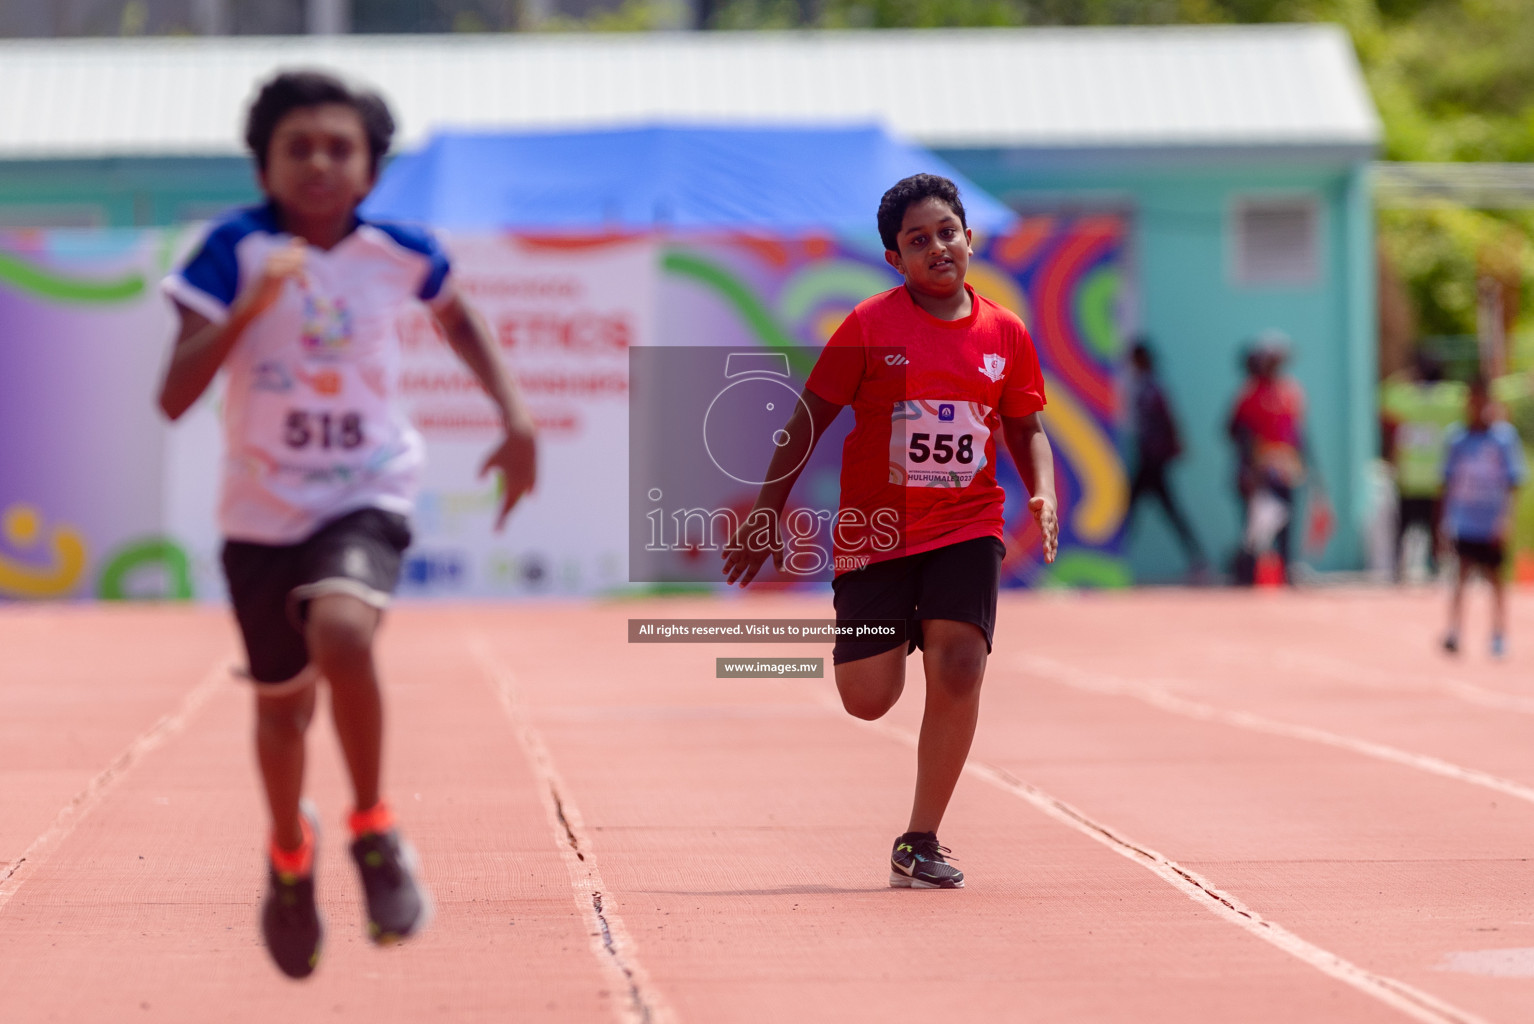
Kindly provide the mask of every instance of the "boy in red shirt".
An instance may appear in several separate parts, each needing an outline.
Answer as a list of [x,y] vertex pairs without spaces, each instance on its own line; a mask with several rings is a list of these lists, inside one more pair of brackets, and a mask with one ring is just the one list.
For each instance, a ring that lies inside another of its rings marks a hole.
[[784,551],[777,524],[794,482],[821,435],[845,405],[852,405],[856,422],[844,446],[840,506],[833,531],[835,556],[834,604],[838,620],[904,619],[908,640],[837,640],[833,653],[837,689],[848,712],[867,721],[881,718],[902,695],[906,655],[921,647],[927,684],[914,799],[907,831],[895,840],[889,882],[895,887],[962,888],[964,875],[946,861],[935,834],[968,755],[978,716],[980,688],[993,634],[1001,563],[1004,492],[995,479],[996,434],[1003,435],[1031,497],[1029,508],[1042,530],[1045,561],[1053,561],[1058,535],[1052,452],[1039,416],[1046,397],[1032,338],[1018,316],[977,294],[965,282],[972,238],[956,186],[946,178],[922,174],[901,180],[883,196],[877,218],[886,259],[905,282],[858,305],[829,340],[784,431],[756,503],[723,555],[728,583],[750,584],[769,554],[781,571]]

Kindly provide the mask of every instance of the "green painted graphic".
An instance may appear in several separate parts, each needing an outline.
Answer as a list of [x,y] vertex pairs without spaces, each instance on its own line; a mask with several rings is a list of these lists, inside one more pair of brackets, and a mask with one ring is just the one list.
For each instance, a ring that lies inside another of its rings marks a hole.
[[163,570],[166,584],[165,600],[189,600],[194,596],[189,558],[180,546],[166,538],[151,538],[126,545],[117,551],[102,570],[97,589],[98,597],[104,600],[131,600],[140,596],[128,593],[127,582],[133,574],[148,567],[157,566]]
[[0,253],[0,283],[55,301],[74,303],[117,303],[137,298],[145,291],[146,283],[142,275],[135,272],[114,280],[95,280],[75,278],[37,267],[13,255]]
[[1119,271],[1111,267],[1102,267],[1087,274],[1081,283],[1077,298],[1076,314],[1083,338],[1091,350],[1103,360],[1116,361],[1121,354],[1121,340],[1119,336],[1114,305],[1122,290]]
[[751,288],[727,269],[713,262],[683,250],[674,249],[664,252],[662,266],[666,272],[693,279],[713,289],[732,306],[763,345],[786,354],[796,372],[806,376],[812,368],[818,353],[803,348],[788,334]]
[[1133,582],[1127,562],[1123,559],[1085,550],[1062,551],[1055,562],[1046,568],[1040,579],[1041,585],[1056,587],[1073,587],[1077,586],[1115,589],[1129,587]]

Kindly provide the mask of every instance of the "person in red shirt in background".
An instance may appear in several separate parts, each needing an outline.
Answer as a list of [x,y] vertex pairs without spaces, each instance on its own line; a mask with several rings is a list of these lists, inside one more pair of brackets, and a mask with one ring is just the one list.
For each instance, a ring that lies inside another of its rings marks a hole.
[[918,747],[916,788],[907,831],[895,840],[889,880],[896,887],[959,888],[964,875],[946,861],[936,833],[969,751],[978,716],[980,687],[992,641],[1002,557],[1004,491],[994,477],[998,434],[1012,453],[1042,534],[1045,561],[1053,561],[1058,535],[1052,452],[1039,415],[1045,403],[1043,380],[1031,338],[1018,316],[979,295],[965,281],[972,241],[956,186],[946,178],[922,174],[903,179],[884,194],[877,219],[887,262],[905,278],[903,284],[860,303],[828,341],[784,431],[753,509],[723,554],[728,583],[750,584],[770,553],[781,572],[785,558],[778,524],[793,484],[820,436],[845,406],[851,405],[856,421],[843,449],[840,507],[833,532],[836,576],[832,587],[838,624],[870,620],[905,620],[906,638],[870,640],[838,637],[833,653],[836,682],[844,707],[857,718],[877,720],[896,703],[904,686],[906,656],[921,647],[927,696]]
[[1291,582],[1292,530],[1296,490],[1304,484],[1310,467],[1305,440],[1305,395],[1297,382],[1281,373],[1288,356],[1289,338],[1280,331],[1268,331],[1257,338],[1249,362],[1252,372],[1234,405],[1227,428],[1238,452],[1238,487],[1243,503],[1244,525],[1242,546],[1236,561],[1236,583],[1249,586],[1255,581],[1257,560],[1271,545],[1277,552],[1285,584]]

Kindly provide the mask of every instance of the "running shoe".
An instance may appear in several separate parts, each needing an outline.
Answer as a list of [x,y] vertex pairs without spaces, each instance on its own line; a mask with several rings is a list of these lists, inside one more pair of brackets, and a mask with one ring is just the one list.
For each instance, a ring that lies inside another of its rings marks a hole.
[[963,873],[946,862],[945,855],[951,856],[952,851],[938,843],[934,832],[908,832],[897,838],[892,855],[889,883],[892,887],[953,889],[964,887]]
[[[320,957],[324,927],[315,903],[313,870],[304,875],[281,872],[269,862],[269,884],[261,916],[262,933],[269,953],[280,970],[290,978],[304,979],[314,972]],[[300,806],[301,813],[309,825],[317,850],[319,825],[314,806],[305,800]]]
[[1442,646],[1445,652],[1453,654],[1458,653],[1459,647],[1459,640],[1457,634],[1451,632],[1445,636],[1442,642]]
[[1504,636],[1501,633],[1492,635],[1490,649],[1492,657],[1498,659],[1505,657],[1506,653],[1506,644]]
[[352,842],[351,849],[364,889],[368,920],[368,933],[374,943],[384,945],[402,940],[422,930],[430,919],[432,908],[429,894],[415,877],[419,870],[418,859],[412,846],[400,837],[397,829],[391,828],[386,831],[365,833]]

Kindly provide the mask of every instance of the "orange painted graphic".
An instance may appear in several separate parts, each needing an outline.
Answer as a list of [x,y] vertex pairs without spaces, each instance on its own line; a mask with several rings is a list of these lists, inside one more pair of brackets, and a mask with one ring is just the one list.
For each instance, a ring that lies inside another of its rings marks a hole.
[[[82,534],[72,526],[54,526],[46,540],[49,559],[39,565],[0,554],[0,595],[31,598],[64,596],[77,584],[83,573],[86,561],[86,548]],[[0,518],[0,534],[11,549],[26,554],[44,541],[42,518],[35,506],[17,503],[8,507]]]

